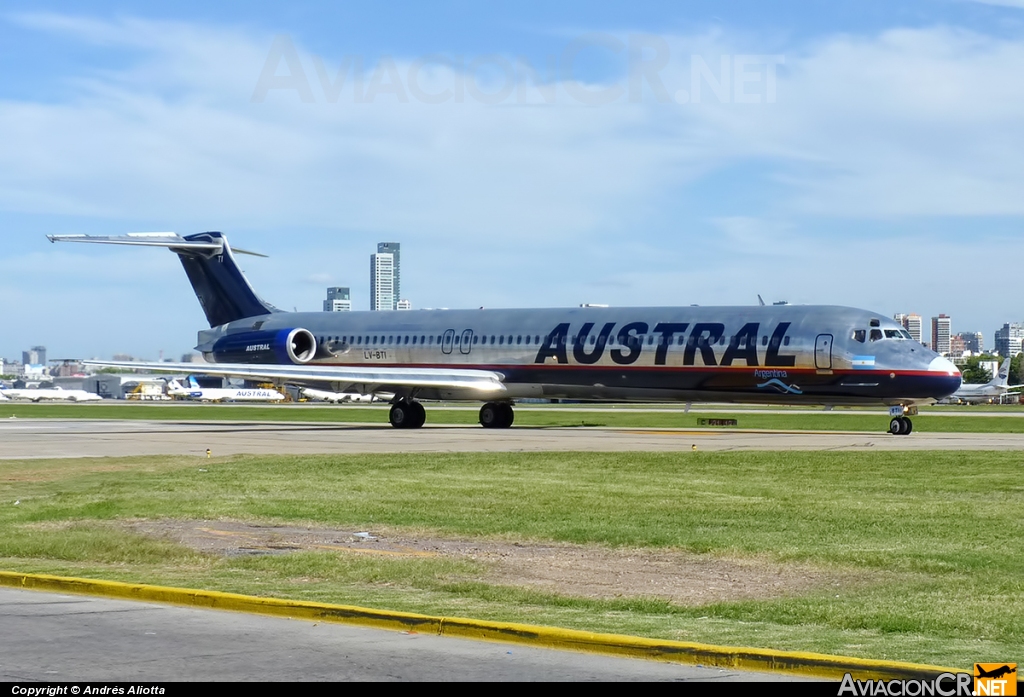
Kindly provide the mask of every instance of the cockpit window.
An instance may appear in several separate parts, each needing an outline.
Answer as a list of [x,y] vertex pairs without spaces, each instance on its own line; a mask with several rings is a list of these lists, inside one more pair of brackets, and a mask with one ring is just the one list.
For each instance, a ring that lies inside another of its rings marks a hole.
[[908,340],[913,340],[912,336],[908,331],[904,330],[900,330],[900,332],[903,337]]
[[862,329],[853,330],[851,338],[857,342],[864,343],[866,338],[866,330]]
[[902,337],[899,330],[891,329],[884,329],[885,337],[888,338],[901,339]]
[[870,341],[877,341],[882,339],[883,337],[882,331],[879,329],[872,329],[870,333]]

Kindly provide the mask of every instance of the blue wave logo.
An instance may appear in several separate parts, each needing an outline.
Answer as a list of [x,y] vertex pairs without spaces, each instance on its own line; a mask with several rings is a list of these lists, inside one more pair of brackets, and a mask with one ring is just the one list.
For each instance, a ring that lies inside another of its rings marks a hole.
[[757,385],[758,388],[764,389],[770,387],[778,389],[780,393],[789,394],[802,394],[802,390],[795,386],[788,385],[776,378],[774,378],[763,383]]

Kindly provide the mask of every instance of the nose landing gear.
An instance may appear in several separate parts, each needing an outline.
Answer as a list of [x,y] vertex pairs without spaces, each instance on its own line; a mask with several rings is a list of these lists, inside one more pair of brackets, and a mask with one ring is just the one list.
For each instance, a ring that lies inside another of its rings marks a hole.
[[913,425],[911,419],[904,414],[917,414],[917,407],[906,407],[899,405],[890,407],[890,416],[894,417],[890,421],[888,432],[893,435],[909,435],[913,429]]

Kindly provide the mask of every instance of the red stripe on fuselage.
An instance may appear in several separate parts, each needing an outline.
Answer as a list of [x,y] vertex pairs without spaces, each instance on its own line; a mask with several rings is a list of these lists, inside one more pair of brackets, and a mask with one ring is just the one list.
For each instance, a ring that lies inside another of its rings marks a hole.
[[586,365],[566,363],[524,363],[502,364],[458,363],[410,363],[376,362],[368,361],[356,363],[316,363],[311,365],[366,368],[371,367],[391,368],[460,369],[499,371],[528,369],[569,370],[606,370],[618,372],[636,370],[651,370],[668,372],[711,371],[753,372],[758,371],[783,371],[787,373],[816,375],[821,374],[875,376],[887,377],[892,373],[901,376],[933,377],[947,374],[925,370],[877,369],[820,369],[803,367],[753,366],[700,366],[641,365],[636,364],[622,365]]

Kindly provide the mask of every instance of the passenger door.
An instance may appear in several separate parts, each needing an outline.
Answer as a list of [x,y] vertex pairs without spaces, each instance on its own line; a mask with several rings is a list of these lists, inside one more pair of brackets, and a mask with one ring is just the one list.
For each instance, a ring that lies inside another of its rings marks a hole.
[[832,351],[833,335],[829,334],[820,334],[816,337],[815,346],[815,366],[817,369],[832,370]]

